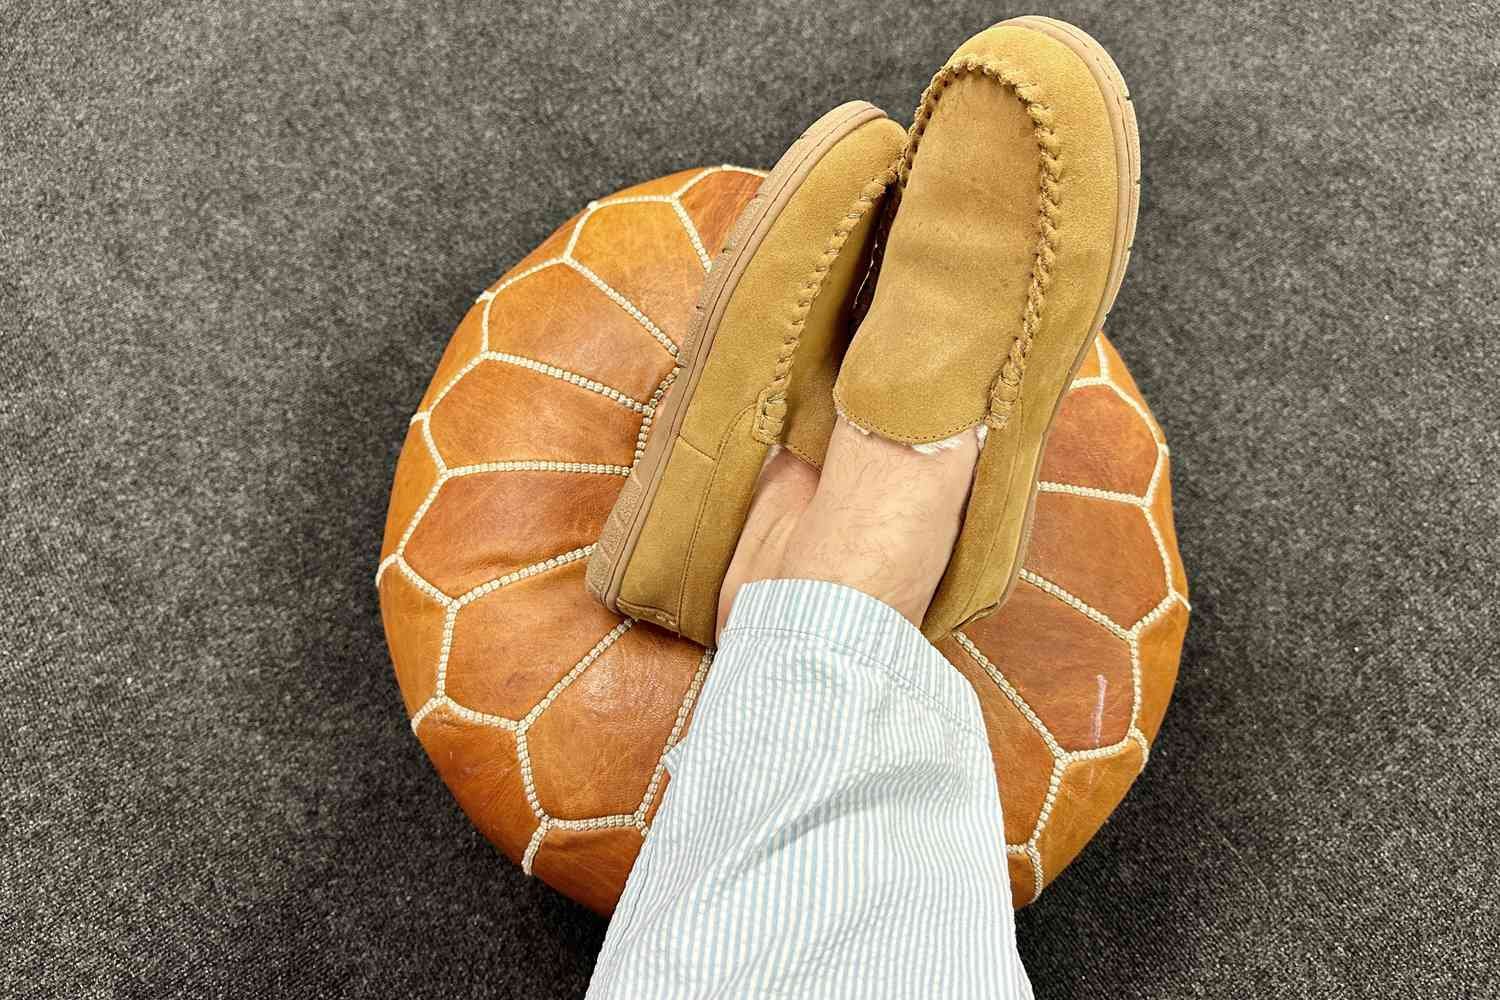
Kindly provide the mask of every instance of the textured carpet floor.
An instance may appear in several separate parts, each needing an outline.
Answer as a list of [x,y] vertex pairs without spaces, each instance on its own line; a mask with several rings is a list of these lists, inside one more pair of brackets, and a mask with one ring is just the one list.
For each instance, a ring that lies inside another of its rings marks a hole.
[[[684,166],[723,161],[766,164],[818,111],[860,95],[907,117],[925,78],[962,38],[1013,10],[985,5],[710,3],[393,4],[228,3],[0,4],[0,678],[0,993],[18,996],[577,996],[586,981],[604,924],[516,871],[469,828],[406,728],[381,636],[372,577],[396,446],[448,334],[478,290],[592,196]],[[1500,447],[1500,33],[1492,4],[1293,5],[1253,1],[1144,11],[1113,3],[1064,3],[1046,12],[1082,23],[1112,50],[1135,92],[1144,141],[1144,195],[1136,253],[1110,329],[1173,441],[1180,538],[1196,601],[1179,691],[1147,773],[1099,839],[1020,921],[1022,951],[1043,997],[1496,996],[1500,882],[1497,872]]]

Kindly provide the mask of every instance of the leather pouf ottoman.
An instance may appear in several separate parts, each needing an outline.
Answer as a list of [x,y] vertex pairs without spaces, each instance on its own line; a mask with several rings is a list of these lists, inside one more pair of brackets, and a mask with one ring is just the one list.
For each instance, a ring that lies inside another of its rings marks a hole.
[[[413,418],[398,462],[377,581],[389,647],[413,730],[467,815],[510,859],[601,914],[611,912],[667,784],[660,758],[690,729],[694,699],[712,665],[702,647],[605,611],[584,590],[586,559],[632,462],[640,453],[712,258],[763,174],[720,166],[670,175],[592,203],[483,294],[459,325]],[[1064,868],[1117,805],[1145,762],[1173,687],[1187,619],[1187,588],[1173,530],[1166,443],[1120,358],[1102,337],[1065,400],[1045,456],[1041,494],[1022,581],[1002,611],[941,642],[942,651],[979,691],[1003,799],[1015,901],[1024,905]]]

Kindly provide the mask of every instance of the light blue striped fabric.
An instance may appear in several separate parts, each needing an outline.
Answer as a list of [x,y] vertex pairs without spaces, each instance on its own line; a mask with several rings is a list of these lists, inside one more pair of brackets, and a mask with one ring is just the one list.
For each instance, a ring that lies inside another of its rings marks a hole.
[[896,610],[855,590],[823,582],[775,580],[741,589],[686,739],[667,756],[671,781],[610,926],[587,996],[602,998],[1031,998],[1031,989],[1017,953],[999,797],[976,694],[958,672]]

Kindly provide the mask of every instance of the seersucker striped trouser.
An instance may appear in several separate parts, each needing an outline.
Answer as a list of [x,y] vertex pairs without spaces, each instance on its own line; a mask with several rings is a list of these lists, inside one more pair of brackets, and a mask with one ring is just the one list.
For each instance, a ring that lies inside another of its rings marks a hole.
[[742,588],[699,700],[689,734],[667,757],[670,782],[607,933],[588,994],[590,998],[971,998],[1031,998],[1031,988],[1016,950],[1000,802],[976,694],[958,672],[896,610],[855,590],[824,582],[773,579]]

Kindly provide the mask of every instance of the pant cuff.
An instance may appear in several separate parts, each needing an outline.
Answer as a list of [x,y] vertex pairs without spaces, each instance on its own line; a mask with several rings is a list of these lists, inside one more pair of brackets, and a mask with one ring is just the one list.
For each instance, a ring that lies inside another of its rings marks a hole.
[[720,641],[721,649],[739,636],[766,632],[802,635],[835,645],[846,652],[878,665],[906,687],[928,698],[953,716],[968,723],[967,728],[983,729],[976,693],[965,679],[910,621],[884,602],[852,588],[827,581],[778,579],[752,583],[740,588]]

